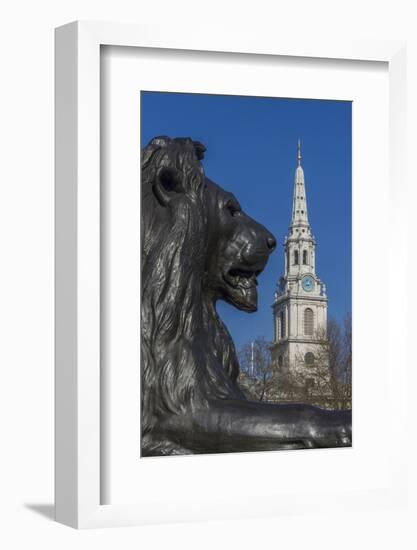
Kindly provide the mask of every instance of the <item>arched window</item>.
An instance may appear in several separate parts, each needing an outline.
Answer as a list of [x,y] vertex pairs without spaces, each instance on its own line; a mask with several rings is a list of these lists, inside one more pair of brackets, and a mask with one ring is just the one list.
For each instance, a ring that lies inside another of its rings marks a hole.
[[278,366],[281,367],[282,367],[283,363],[283,358],[281,354],[278,358]]
[[285,311],[283,310],[281,310],[280,315],[280,337],[281,339],[285,338],[286,327],[285,326]]
[[307,265],[307,250],[304,250],[303,253],[303,265]]
[[298,265],[299,263],[299,254],[298,250],[295,250],[294,253],[294,265]]
[[314,328],[314,316],[313,312],[311,308],[306,308],[304,312],[304,334],[310,336],[314,335],[313,334]]
[[310,366],[314,364],[315,358],[314,354],[311,352],[307,352],[305,355],[304,359],[306,364]]

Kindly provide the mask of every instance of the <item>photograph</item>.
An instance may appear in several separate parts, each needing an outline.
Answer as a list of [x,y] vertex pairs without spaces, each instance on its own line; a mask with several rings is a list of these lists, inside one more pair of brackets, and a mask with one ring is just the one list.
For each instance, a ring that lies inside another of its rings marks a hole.
[[344,447],[352,445],[351,415],[352,411],[352,102],[346,101],[141,91],[141,171],[141,457],[192,454]]

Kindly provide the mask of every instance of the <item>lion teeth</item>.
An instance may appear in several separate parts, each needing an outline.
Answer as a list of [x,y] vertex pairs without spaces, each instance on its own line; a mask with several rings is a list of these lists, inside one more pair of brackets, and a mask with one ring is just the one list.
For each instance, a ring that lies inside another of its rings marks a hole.
[[256,286],[257,283],[255,274],[253,274],[249,277],[238,277],[238,286],[242,287],[246,289]]
[[236,271],[235,270],[228,273],[225,277],[228,284],[235,288],[241,288],[246,290],[258,285],[256,274],[255,272],[243,271],[242,270]]

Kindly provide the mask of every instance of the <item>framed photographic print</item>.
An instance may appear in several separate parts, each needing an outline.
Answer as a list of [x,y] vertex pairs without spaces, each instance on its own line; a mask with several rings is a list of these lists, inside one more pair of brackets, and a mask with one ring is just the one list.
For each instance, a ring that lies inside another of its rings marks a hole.
[[[404,460],[402,442],[405,359],[392,341],[401,341],[402,304],[392,295],[404,251],[395,246],[393,235],[404,223],[398,209],[397,183],[402,178],[404,51],[402,43],[284,43],[267,36],[248,43],[244,35],[221,32],[214,39],[208,31],[186,36],[134,26],[103,23],[72,23],[56,31],[56,520],[77,527],[261,516],[339,506],[344,509],[399,503],[404,498],[405,478],[398,473]],[[396,431],[396,446],[381,448],[387,428]]]
[[[281,450],[351,446],[351,387],[352,359],[351,310],[351,101],[319,100],[141,91],[142,168],[142,228],[142,346],[149,350],[150,358],[142,357],[141,455],[145,456]],[[160,200],[157,166],[170,160],[174,166],[189,155],[200,171],[204,165],[202,203],[187,215],[207,218],[205,223],[187,232],[170,207],[172,196],[179,206],[183,190]],[[303,151],[311,149],[308,159],[316,181],[308,196],[304,172],[305,164],[297,131],[303,135]],[[170,435],[162,427],[167,418],[183,418]],[[205,247],[200,264],[186,260],[194,246],[193,259]],[[188,341],[189,352],[174,359],[183,340]],[[327,252],[317,253],[321,233],[326,241],[322,244]],[[310,222],[315,210],[318,228],[314,233]],[[167,136],[181,136],[187,133],[203,141]],[[317,276],[320,269],[329,280],[327,285]],[[182,324],[183,318],[194,318],[189,327]],[[276,255],[277,241],[284,246]],[[161,228],[167,224],[169,237]],[[156,219],[161,233],[155,232]],[[327,287],[333,299],[329,301]]]

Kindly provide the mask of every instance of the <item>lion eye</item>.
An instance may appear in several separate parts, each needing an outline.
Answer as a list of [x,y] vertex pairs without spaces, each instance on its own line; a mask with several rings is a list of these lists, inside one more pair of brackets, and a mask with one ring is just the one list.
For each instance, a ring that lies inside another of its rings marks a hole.
[[232,201],[229,201],[225,206],[228,210],[232,216],[236,216],[240,214],[241,213],[241,209],[239,205]]

